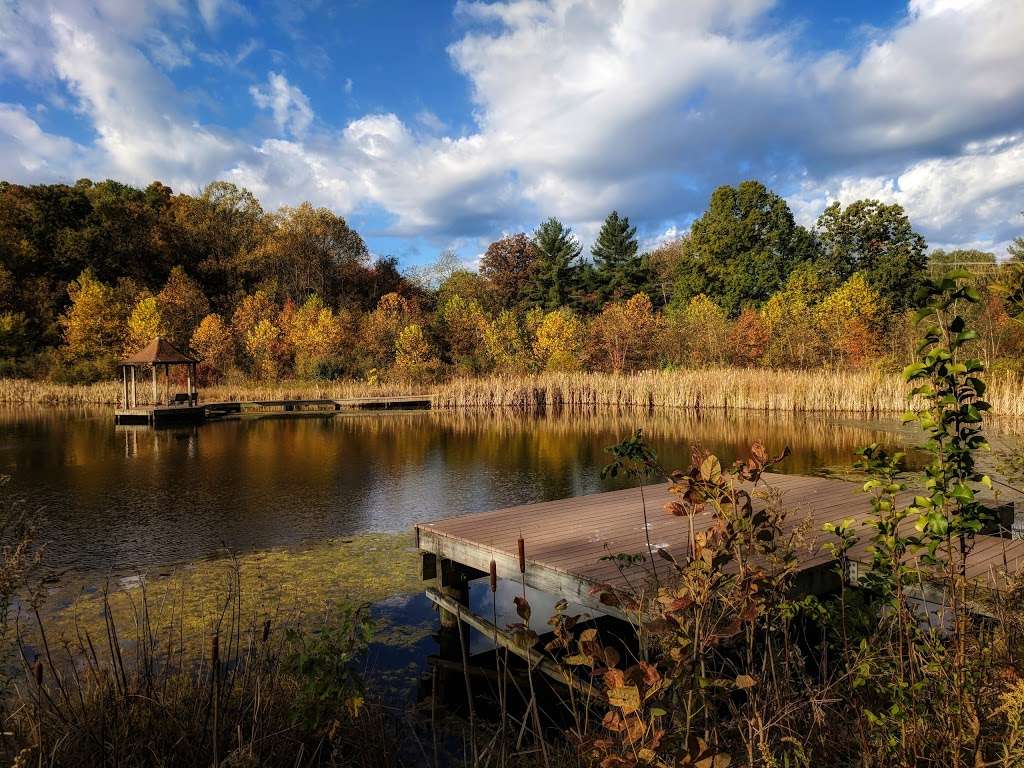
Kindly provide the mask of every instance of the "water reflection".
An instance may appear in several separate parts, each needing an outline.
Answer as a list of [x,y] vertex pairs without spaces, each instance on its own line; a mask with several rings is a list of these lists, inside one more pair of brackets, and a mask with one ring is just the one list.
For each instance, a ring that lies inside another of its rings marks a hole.
[[853,449],[869,441],[900,443],[906,436],[890,424],[754,413],[698,413],[686,412],[551,415],[537,418],[514,414],[427,412],[345,414],[323,417],[247,418],[163,431],[114,427],[107,409],[20,409],[0,410],[0,471],[13,475],[12,487],[32,505],[45,507],[42,536],[50,541],[47,562],[59,569],[123,573],[207,557],[223,545],[241,551],[265,549],[369,531],[406,531],[416,520],[615,488],[616,482],[598,476],[608,457],[603,449],[638,427],[643,428],[668,468],[687,464],[690,444],[698,442],[729,461],[759,438],[774,450],[788,444],[794,452],[782,471],[803,472],[849,463]]

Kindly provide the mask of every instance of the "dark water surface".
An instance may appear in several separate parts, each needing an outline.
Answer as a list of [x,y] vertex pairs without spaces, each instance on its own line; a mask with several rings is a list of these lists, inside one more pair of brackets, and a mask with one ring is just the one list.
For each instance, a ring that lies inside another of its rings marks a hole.
[[340,414],[335,416],[242,418],[168,430],[114,426],[108,409],[31,409],[0,410],[0,472],[11,475],[13,492],[42,513],[41,538],[48,541],[47,564],[58,572],[121,574],[209,557],[224,546],[242,552],[306,545],[311,542],[370,531],[405,531],[416,521],[465,512],[563,497],[619,487],[598,475],[609,459],[604,449],[641,426],[668,468],[688,466],[690,444],[699,442],[728,462],[759,438],[774,452],[789,444],[793,452],[780,471],[808,474],[826,467],[848,467],[855,447],[874,441],[900,443],[899,425],[832,418],[685,412],[533,417],[505,414],[430,412]]

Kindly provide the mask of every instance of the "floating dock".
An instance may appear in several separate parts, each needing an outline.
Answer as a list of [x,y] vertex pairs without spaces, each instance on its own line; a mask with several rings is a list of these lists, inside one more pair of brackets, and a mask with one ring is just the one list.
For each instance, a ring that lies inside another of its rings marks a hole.
[[[487,574],[493,559],[499,577],[519,581],[518,539],[524,539],[527,586],[580,604],[600,614],[619,615],[617,610],[601,603],[592,592],[598,586],[628,587],[621,571],[609,557],[620,553],[648,555],[641,490],[633,488],[468,514],[415,525],[416,543],[422,555],[424,580],[437,579],[447,594],[466,594],[464,581]],[[797,589],[818,595],[838,588],[835,560],[825,544],[837,540],[822,530],[824,524],[850,519],[861,541],[848,553],[852,571],[870,564],[870,498],[859,483],[827,478],[765,473],[762,484],[778,495],[776,503],[788,512],[780,537],[799,536]],[[966,575],[980,586],[999,590],[1006,586],[1006,576],[1024,567],[1024,541],[1005,537],[1024,496],[1014,493],[984,501],[999,521],[988,534],[979,534],[967,559]],[[650,542],[655,550],[663,548],[682,562],[689,554],[689,518],[669,515],[662,507],[676,499],[663,484],[643,486]],[[694,533],[708,529],[713,521],[710,511],[692,517]],[[908,490],[896,497],[902,505],[911,503],[915,492]],[[768,501],[755,494],[754,507],[763,509]],[[913,531],[914,519],[905,520],[907,536]],[[626,573],[634,580],[642,577],[635,568]]]
[[186,423],[198,423],[231,415],[249,413],[318,413],[356,410],[431,409],[434,395],[403,395],[395,396],[336,399],[217,401],[189,404],[133,407],[115,409],[115,424],[137,424],[153,426],[161,426]]

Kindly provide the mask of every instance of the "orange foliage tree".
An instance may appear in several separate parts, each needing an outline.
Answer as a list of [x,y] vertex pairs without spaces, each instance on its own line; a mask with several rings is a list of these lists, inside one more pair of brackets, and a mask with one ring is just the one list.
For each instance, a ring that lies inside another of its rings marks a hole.
[[588,331],[590,355],[599,365],[616,373],[637,368],[651,361],[661,326],[661,318],[654,314],[650,299],[646,294],[638,293],[627,300],[608,304],[599,316],[591,321]]

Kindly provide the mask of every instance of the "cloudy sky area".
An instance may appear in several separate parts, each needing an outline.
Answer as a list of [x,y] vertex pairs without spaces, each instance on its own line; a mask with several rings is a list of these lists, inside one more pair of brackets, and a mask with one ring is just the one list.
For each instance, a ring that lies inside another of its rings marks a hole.
[[810,225],[828,201],[875,197],[902,203],[932,246],[972,246],[1000,251],[1024,229],[1024,6],[1022,0],[799,1],[741,0],[516,0],[498,3],[429,0],[332,2],[208,0],[0,0],[0,178],[29,183],[108,177],[143,185],[157,178],[176,190],[195,192],[211,179],[229,179],[253,190],[267,208],[308,200],[343,213],[377,253],[397,255],[407,265],[428,261],[449,245],[469,260],[500,234],[533,229],[544,216],[557,215],[589,240],[612,207],[632,217],[648,243],[687,228],[716,185],[758,177],[788,199],[799,220]]

